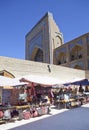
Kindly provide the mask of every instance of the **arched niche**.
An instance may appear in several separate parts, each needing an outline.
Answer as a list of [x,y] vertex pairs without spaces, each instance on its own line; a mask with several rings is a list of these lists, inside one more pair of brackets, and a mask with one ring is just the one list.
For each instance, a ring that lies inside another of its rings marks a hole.
[[82,49],[83,51],[83,47],[82,46],[77,44],[78,45],[76,45],[71,49],[70,54],[70,59],[71,61],[74,60],[82,58],[83,54]]
[[66,63],[66,56],[65,52],[60,52],[60,54],[58,56],[58,63],[59,65],[62,64]]
[[33,51],[31,56],[31,60],[42,62],[43,62],[43,50],[37,47],[35,47]]
[[81,69],[82,70],[84,68],[80,67],[82,66],[76,65],[73,67],[76,69]]

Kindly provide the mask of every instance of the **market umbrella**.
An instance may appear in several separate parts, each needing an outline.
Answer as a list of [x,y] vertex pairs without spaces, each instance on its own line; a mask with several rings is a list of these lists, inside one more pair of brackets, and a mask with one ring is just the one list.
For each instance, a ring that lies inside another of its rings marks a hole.
[[89,79],[84,79],[79,81],[77,81],[70,84],[79,85],[89,85]]

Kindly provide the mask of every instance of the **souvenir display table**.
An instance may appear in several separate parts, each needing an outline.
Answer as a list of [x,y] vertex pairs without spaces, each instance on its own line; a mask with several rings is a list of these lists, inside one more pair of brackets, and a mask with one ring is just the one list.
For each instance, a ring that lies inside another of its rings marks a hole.
[[20,106],[14,106],[14,108],[19,109],[26,109],[30,108],[30,105],[22,105]]
[[75,99],[71,98],[73,99],[63,100],[57,100],[56,103],[58,109],[63,108],[69,108],[71,104],[71,103],[75,101]]
[[3,106],[0,107],[0,124],[7,123],[8,122],[12,122],[16,120],[29,119],[33,117],[41,116],[42,115],[50,113],[49,112],[49,104],[42,104],[40,105],[30,105],[16,106],[11,106],[7,107]]
[[73,108],[84,104],[88,102],[89,102],[89,92],[88,94],[86,93],[83,94],[71,96],[73,97],[68,99],[64,99],[60,100],[62,99],[58,99],[55,101],[55,105],[56,105],[58,109],[65,108]]

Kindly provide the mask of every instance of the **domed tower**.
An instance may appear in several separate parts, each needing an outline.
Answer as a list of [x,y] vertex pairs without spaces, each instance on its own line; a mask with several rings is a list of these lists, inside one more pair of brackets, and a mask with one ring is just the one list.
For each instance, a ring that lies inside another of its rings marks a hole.
[[30,60],[40,62],[48,63],[53,64],[53,54],[55,49],[65,43],[63,43],[63,38],[62,34],[59,29],[56,23],[53,18],[53,15],[51,13],[47,12],[40,20],[31,30],[31,31],[27,33],[26,38],[25,36],[26,42],[25,59],[28,60]]

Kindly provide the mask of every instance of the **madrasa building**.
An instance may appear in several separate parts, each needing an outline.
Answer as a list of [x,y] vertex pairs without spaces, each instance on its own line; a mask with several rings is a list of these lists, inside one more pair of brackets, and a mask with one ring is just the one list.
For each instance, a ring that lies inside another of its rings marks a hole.
[[64,43],[64,39],[62,34],[55,21],[53,18],[53,16],[51,13],[47,12],[39,22],[27,33],[26,38],[26,57],[25,55],[26,59],[27,60],[41,62],[46,63],[58,65],[60,65],[72,68],[80,69],[85,70],[89,70],[89,33],[87,33],[70,41],[66,43]]

